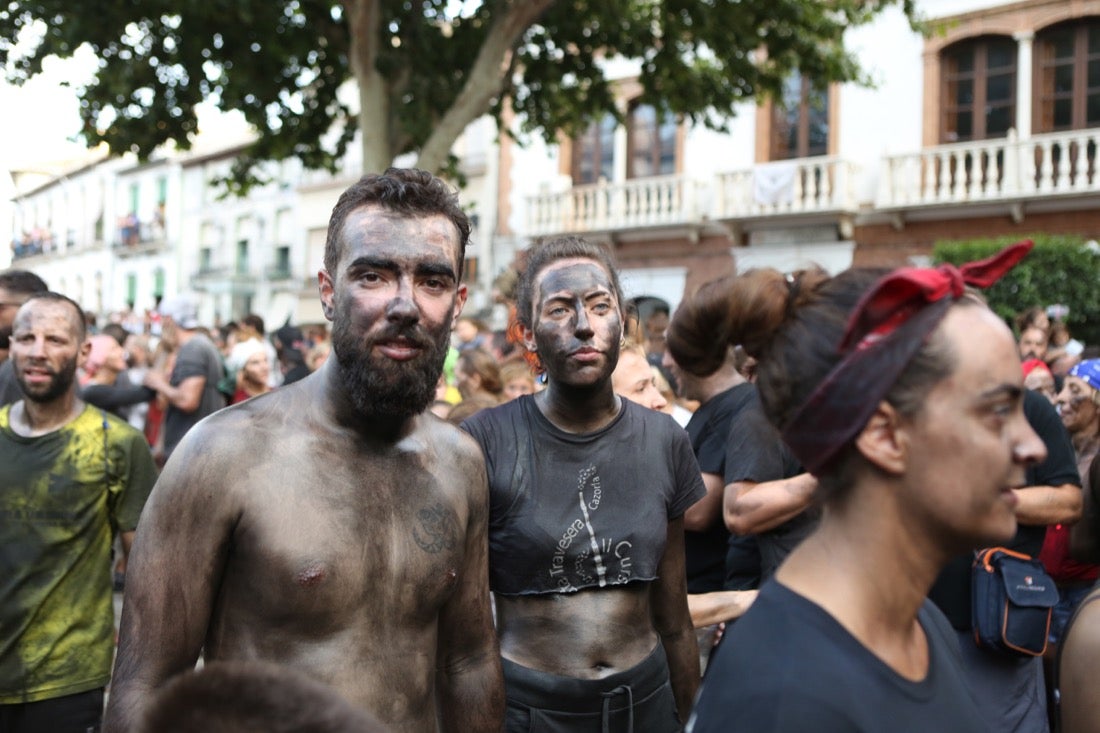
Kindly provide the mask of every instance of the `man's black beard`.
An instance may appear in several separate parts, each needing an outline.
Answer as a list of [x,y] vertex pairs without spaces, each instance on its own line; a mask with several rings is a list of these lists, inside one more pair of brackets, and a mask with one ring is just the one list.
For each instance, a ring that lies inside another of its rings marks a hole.
[[68,391],[74,382],[77,368],[77,360],[74,358],[63,363],[60,370],[53,374],[53,379],[46,392],[31,393],[27,389],[20,372],[16,372],[16,380],[26,400],[38,404],[46,404],[56,401]]
[[413,359],[402,362],[373,359],[370,345],[365,346],[341,325],[333,325],[332,350],[338,364],[338,373],[349,398],[360,413],[366,416],[403,418],[422,413],[434,399],[436,387],[443,367],[449,341],[449,330],[444,328],[436,335],[417,327],[403,330],[395,329],[373,337],[373,341],[384,340],[398,336],[411,339],[424,350]]

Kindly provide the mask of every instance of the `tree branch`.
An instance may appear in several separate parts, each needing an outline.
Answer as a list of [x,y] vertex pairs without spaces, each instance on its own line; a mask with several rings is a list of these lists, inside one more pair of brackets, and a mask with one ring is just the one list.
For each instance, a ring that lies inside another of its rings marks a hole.
[[442,168],[454,143],[465,127],[482,115],[489,111],[492,99],[502,91],[511,68],[516,46],[526,31],[556,0],[514,0],[507,4],[507,10],[496,17],[467,76],[465,84],[452,105],[443,116],[421,149],[417,166],[436,172]]

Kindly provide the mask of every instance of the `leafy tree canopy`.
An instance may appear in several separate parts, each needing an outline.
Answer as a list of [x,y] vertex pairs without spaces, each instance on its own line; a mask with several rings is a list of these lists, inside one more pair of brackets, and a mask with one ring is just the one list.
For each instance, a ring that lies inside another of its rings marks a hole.
[[[98,0],[10,0],[0,7],[0,59],[9,80],[19,84],[40,71],[45,57],[68,56],[87,43],[100,61],[95,79],[79,91],[85,141],[147,156],[167,141],[185,149],[197,129],[196,104],[211,99],[220,109],[240,111],[259,134],[234,171],[234,183],[247,184],[255,162],[297,156],[309,167],[332,169],[361,128],[364,170],[380,170],[401,153],[418,152],[420,167],[445,172],[454,140],[471,121],[490,112],[500,117],[509,106],[522,122],[521,132],[553,140],[560,129],[572,134],[607,112],[618,114],[600,60],[620,56],[640,64],[641,103],[719,130],[740,101],[778,92],[784,79],[796,68],[815,81],[871,81],[842,43],[845,29],[866,23],[889,4],[901,7],[916,28],[915,0],[480,0]],[[358,81],[359,111],[355,113],[336,93],[349,78]],[[25,31],[42,40],[24,53],[13,42]]]
[[1022,239],[1032,239],[1035,243],[1033,250],[999,282],[984,292],[991,308],[1011,325],[1015,315],[1033,306],[1066,305],[1069,309],[1066,325],[1074,337],[1091,344],[1100,343],[1100,289],[1096,285],[1100,280],[1100,250],[1080,236],[1036,233],[1022,237],[1005,237],[937,242],[933,251],[934,261],[958,264],[991,256],[1009,244]]

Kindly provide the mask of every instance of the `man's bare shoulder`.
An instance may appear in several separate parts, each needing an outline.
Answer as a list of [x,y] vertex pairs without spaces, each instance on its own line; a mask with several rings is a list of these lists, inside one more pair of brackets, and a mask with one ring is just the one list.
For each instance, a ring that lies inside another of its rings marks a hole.
[[453,451],[464,459],[481,461],[482,457],[481,450],[477,443],[467,432],[456,426],[427,412],[421,419],[424,429],[431,439],[448,450]]
[[294,383],[219,410],[203,420],[191,431],[200,434],[212,431],[219,434],[226,430],[248,431],[248,440],[267,435],[276,436],[286,432],[293,432],[299,424],[317,415],[319,396],[318,384],[309,378]]
[[318,417],[319,412],[312,403],[313,390],[296,383],[235,405],[224,408],[203,419],[188,432],[174,452],[165,469],[167,475],[182,469],[190,477],[203,477],[216,483],[229,483],[229,474],[258,464],[278,464],[286,453],[280,451],[284,446],[298,442],[310,434],[327,433],[326,421]]
[[482,451],[475,440],[463,430],[433,415],[427,413],[419,417],[420,422],[419,433],[424,444],[430,447],[430,452],[436,459],[451,466],[473,480],[479,480],[484,475],[485,467]]

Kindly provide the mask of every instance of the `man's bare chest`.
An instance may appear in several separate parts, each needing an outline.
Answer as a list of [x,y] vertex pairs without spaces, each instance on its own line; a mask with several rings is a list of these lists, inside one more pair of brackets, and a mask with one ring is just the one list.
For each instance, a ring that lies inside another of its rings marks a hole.
[[348,455],[340,466],[294,463],[271,475],[268,482],[247,487],[244,509],[234,528],[227,552],[223,589],[223,600],[248,607],[266,617],[284,618],[287,623],[326,621],[339,627],[349,614],[372,613],[430,620],[451,595],[464,562],[468,518],[467,505],[446,485],[439,469],[414,456],[368,461]]

